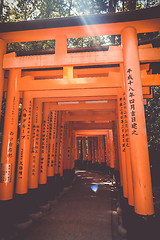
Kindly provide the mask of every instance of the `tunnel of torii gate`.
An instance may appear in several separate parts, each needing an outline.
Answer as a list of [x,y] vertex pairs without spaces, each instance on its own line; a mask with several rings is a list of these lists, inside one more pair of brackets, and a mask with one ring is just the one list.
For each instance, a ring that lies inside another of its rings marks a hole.
[[[61,18],[14,23],[6,23],[0,24],[0,103],[5,92],[6,104],[1,155],[0,172],[0,200],[4,201],[13,199],[17,196],[24,195],[29,191],[45,186],[54,176],[59,176],[65,186],[65,177],[73,175],[75,160],[80,159],[80,141],[82,148],[83,161],[92,164],[97,162],[101,165],[120,171],[120,178],[124,196],[128,201],[128,205],[133,206],[136,213],[142,215],[153,215],[154,211],[148,151],[144,111],[144,105],[153,95],[151,87],[160,85],[160,75],[151,73],[150,63],[160,61],[160,49],[155,47],[150,44],[138,46],[136,34],[160,31],[159,7],[150,9],[140,10],[135,12]],[[43,40],[55,40],[55,52],[50,53],[26,56],[19,56],[15,52],[6,54],[6,44],[14,42],[42,41]],[[84,37],[101,36],[106,35],[121,35],[121,46],[111,46],[107,49],[103,47],[67,49],[67,39]],[[16,161],[19,103],[22,103],[22,109],[18,156]]]

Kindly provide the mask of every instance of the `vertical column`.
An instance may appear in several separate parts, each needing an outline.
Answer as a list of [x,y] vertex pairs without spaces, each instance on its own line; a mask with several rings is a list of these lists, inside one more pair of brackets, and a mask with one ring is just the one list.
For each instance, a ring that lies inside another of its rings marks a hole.
[[130,140],[131,148],[132,169],[133,173],[134,196],[135,204],[135,212],[142,215],[152,215],[154,212],[152,192],[151,178],[150,173],[149,158],[148,151],[146,130],[144,110],[142,86],[141,82],[140,67],[138,52],[137,35],[136,30],[132,27],[126,27],[122,32],[121,36],[122,42],[122,46],[124,61],[124,71],[125,81],[126,97],[126,101],[128,113],[128,124]]
[[64,123],[62,121],[62,112],[60,116],[61,119],[59,119],[60,128],[59,143],[60,141],[59,146],[59,161],[58,165],[59,169],[59,173],[62,178],[63,175],[63,164],[64,166],[63,161],[64,161],[63,156],[63,151],[64,143],[63,145],[64,141]]
[[61,123],[60,114],[62,113],[58,112],[57,113],[57,127],[55,146],[55,152],[54,163],[54,167],[55,175],[59,174],[58,169],[59,171],[59,153],[60,137],[60,133]]
[[122,171],[123,187],[123,195],[126,199],[128,196],[128,191],[127,174],[126,161],[126,157],[125,150],[126,152],[125,145],[125,135],[124,120],[123,113],[124,115],[123,104],[122,94],[121,93],[118,97],[118,114],[119,130],[120,147],[121,157]]
[[106,136],[106,156],[107,160],[106,158],[107,166],[110,167],[111,163],[111,151],[109,137],[109,131],[108,129]]
[[115,150],[113,138],[113,131],[111,130],[109,130],[109,138],[110,152],[110,166],[111,168],[115,168]]
[[[118,163],[119,170],[120,174],[120,183],[123,188],[123,179],[122,168],[122,164],[121,151],[121,147],[120,136],[120,132],[119,127],[120,129],[119,119],[120,121],[119,116],[119,111],[118,106],[117,104],[116,113],[117,119],[117,123],[115,127],[116,131],[117,147]],[[117,103],[119,104],[118,100],[119,98],[119,94],[117,97]]]
[[49,139],[48,152],[48,156],[47,173],[48,178],[49,176],[54,176],[55,170],[54,172],[55,153],[56,140],[57,130],[57,111],[52,111],[54,112],[50,112],[50,120],[49,135]]
[[95,149],[96,163],[100,162],[99,161],[99,157],[98,150],[98,137],[96,137],[95,140]]
[[109,152],[108,139],[108,130],[107,133],[105,136],[105,144],[106,158],[106,164],[109,168]]
[[6,108],[5,115],[4,126],[3,135],[2,150],[1,154],[0,173],[0,200],[7,200],[12,199],[13,195],[14,183],[15,163],[16,157],[17,135],[18,120],[19,106],[19,82],[21,75],[21,70],[19,69],[12,69],[14,70],[10,70],[9,77],[9,82],[7,94]]
[[47,182],[47,168],[48,154],[49,130],[50,118],[50,114],[49,103],[43,103],[43,112],[42,123],[41,140],[40,158],[39,173],[39,184],[46,184]]
[[119,170],[119,160],[118,149],[118,145],[117,132],[116,125],[117,127],[117,122],[114,121],[113,124],[113,138],[115,149],[115,170]]
[[79,139],[76,140],[76,144],[77,156],[77,160],[81,159],[80,158],[79,147]]
[[4,40],[0,39],[0,122],[1,120],[1,113],[2,101],[3,93],[4,81],[4,77],[3,62],[3,55],[5,54],[6,50],[6,42]]
[[71,133],[71,170],[73,170],[75,165],[75,135],[72,131]]
[[28,179],[29,163],[30,147],[31,135],[32,117],[33,99],[30,92],[24,92],[23,97],[23,101],[21,119],[20,138],[19,150],[18,159],[17,170],[16,189],[16,193],[19,194],[24,194],[28,192]]
[[39,167],[40,151],[41,132],[42,113],[42,103],[40,99],[34,99],[33,106],[33,113],[32,124],[32,128],[31,147],[30,155],[29,172],[29,180],[28,185],[30,189],[33,189],[38,188]]
[[101,152],[102,158],[102,162],[104,165],[105,161],[105,155],[104,142],[104,136],[101,136],[101,142],[102,148],[101,146],[102,150],[102,154]]
[[64,161],[63,162],[63,167],[64,165],[63,169],[64,167],[64,173],[67,169],[67,149],[68,151],[67,146],[67,140],[68,142],[67,135],[67,126],[68,128],[67,124],[64,124],[64,135],[63,142],[64,140],[63,154]]
[[83,157],[83,162],[85,165],[86,166],[87,157],[86,148],[86,139],[84,136],[82,139],[82,143]]
[[67,169],[70,170],[71,169],[70,164],[71,166],[70,162],[71,148],[71,124],[69,121],[69,124],[67,126],[67,140],[68,138],[67,145]]
[[128,191],[128,204],[132,206],[134,206],[134,202],[133,189],[133,179],[132,172],[131,159],[130,146],[129,133],[128,129],[127,112],[125,96],[125,92],[123,95],[123,113],[124,125],[124,129],[125,133],[124,134],[125,146],[126,162],[127,175]]
[[101,150],[102,152],[101,145],[101,136],[98,136],[98,145],[97,149],[98,153],[98,161],[100,165],[101,163],[101,159],[102,161],[101,156]]
[[88,141],[87,139],[88,143],[88,162],[89,166],[91,166],[92,160],[92,141],[91,143],[92,139],[91,137],[88,137]]
[[91,144],[92,148],[91,146],[92,152],[92,164],[95,164],[95,146],[94,141],[95,143],[95,138],[93,136],[91,139]]

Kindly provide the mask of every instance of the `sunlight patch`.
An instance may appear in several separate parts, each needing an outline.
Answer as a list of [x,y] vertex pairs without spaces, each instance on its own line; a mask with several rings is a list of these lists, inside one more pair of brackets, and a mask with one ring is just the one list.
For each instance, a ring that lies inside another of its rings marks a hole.
[[91,186],[92,191],[97,192],[98,188],[98,184],[94,185]]

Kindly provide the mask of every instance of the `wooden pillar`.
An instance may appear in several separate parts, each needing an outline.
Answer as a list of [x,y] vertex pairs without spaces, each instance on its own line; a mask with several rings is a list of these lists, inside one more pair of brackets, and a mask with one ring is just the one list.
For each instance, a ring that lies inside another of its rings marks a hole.
[[87,161],[87,157],[86,148],[86,137],[83,137],[82,139],[82,143],[83,157],[83,161]]
[[106,135],[105,136],[105,140],[106,154],[106,164],[109,168],[110,166],[110,150],[109,137],[109,130],[108,130]]
[[71,124],[69,121],[69,124],[67,126],[67,170],[70,170],[71,168]]
[[16,158],[17,136],[18,119],[19,107],[19,82],[21,75],[21,70],[19,69],[14,69],[9,71],[9,81],[7,94],[6,107],[4,124],[3,137],[0,168],[0,200],[7,200],[12,199],[13,195],[14,186],[14,182],[15,164]]
[[2,99],[3,95],[4,81],[4,77],[3,62],[3,57],[6,52],[6,42],[4,40],[0,39],[0,122],[1,120],[1,115]]
[[104,136],[101,136],[101,142],[102,148],[101,146],[102,150],[102,154],[101,152],[102,158],[102,163],[105,163],[105,151],[104,147],[105,145],[104,140]]
[[118,149],[118,145],[117,130],[117,124],[118,126],[117,122],[114,121],[113,124],[113,138],[115,149],[115,169],[119,171],[119,160]]
[[60,116],[61,114],[58,110],[57,115],[57,130],[56,135],[55,148],[54,163],[54,169],[55,175],[59,174],[59,154],[60,138],[61,122],[61,118]]
[[98,137],[96,137],[95,140],[95,149],[96,163],[100,162],[99,161],[99,157],[98,150]]
[[50,114],[49,103],[43,103],[43,112],[42,123],[41,138],[41,142],[40,157],[39,174],[39,184],[46,184],[47,182],[47,168],[48,154],[49,136],[49,132],[50,118]]
[[126,153],[125,144],[125,133],[124,122],[124,118],[123,113],[124,115],[123,102],[123,97],[121,93],[118,97],[118,115],[119,131],[120,146],[121,160],[122,171],[123,191],[123,196],[126,198],[128,198],[128,186],[127,175],[126,160],[126,156],[125,151]]
[[142,215],[150,215],[154,214],[152,191],[149,160],[145,119],[144,111],[143,98],[140,70],[140,66],[138,52],[137,34],[135,29],[132,27],[126,27],[121,34],[124,63],[125,88],[126,90],[126,101],[128,113],[128,124],[130,140],[131,148],[132,169],[133,173],[134,196],[135,204],[135,212]]
[[89,136],[87,140],[88,142],[88,160],[91,164],[92,158],[92,146],[91,142],[92,140]]
[[111,168],[115,168],[115,148],[113,138],[113,131],[111,130],[109,130],[109,139],[110,153],[110,166]]
[[134,201],[133,184],[133,178],[132,173],[131,158],[130,145],[129,132],[128,128],[127,113],[127,109],[126,105],[125,94],[123,94],[123,113],[124,125],[125,135],[124,133],[125,146],[126,162],[127,175],[128,195],[128,204],[132,206],[134,206]]
[[64,160],[63,153],[65,152],[63,151],[64,145],[64,123],[62,122],[62,112],[60,117],[61,119],[59,119],[60,127],[60,134],[59,139],[60,143],[58,144],[60,144],[59,149],[59,167],[58,165],[59,169],[59,172],[60,176],[63,176]]
[[64,133],[63,140],[64,144],[63,151],[63,169],[66,170],[67,170],[67,144],[68,140],[67,135],[67,124],[64,124]]
[[76,160],[79,160],[80,159],[79,146],[79,139],[77,139],[76,142],[76,149],[77,153],[76,156]]
[[23,101],[21,119],[20,138],[19,150],[18,159],[17,170],[16,189],[16,193],[19,194],[24,194],[28,192],[28,177],[29,165],[30,147],[31,137],[32,117],[33,100],[31,97],[31,93],[29,92],[24,92],[23,97]]
[[49,138],[48,153],[48,157],[47,172],[47,176],[50,177],[54,176],[54,172],[55,172],[54,168],[55,154],[56,137],[57,133],[57,111],[51,111],[50,114],[50,121],[49,134]]
[[92,164],[95,164],[95,138],[93,137],[91,138],[92,150]]
[[102,148],[101,141],[101,136],[98,136],[98,149],[97,147],[98,155],[98,161],[100,165],[102,160],[102,154],[101,156],[102,152]]
[[71,169],[74,169],[75,167],[75,134],[71,132],[71,153],[70,157],[71,161]]
[[[117,105],[117,113],[116,111],[117,118],[116,127],[114,123],[115,130],[116,128],[115,134],[116,132],[117,146],[117,150],[116,148],[118,159],[117,171],[118,170],[119,170],[120,176],[120,183],[123,188],[123,181],[122,166],[121,151],[121,145],[119,133],[120,134],[119,126],[120,128],[119,123],[119,114],[118,112],[119,110]],[[119,96],[116,97],[119,98]]]
[[33,113],[32,124],[32,128],[31,147],[30,154],[29,173],[29,178],[28,187],[31,189],[39,188],[38,187],[39,167],[40,150],[41,132],[42,114],[42,103],[40,99],[34,99],[33,104]]

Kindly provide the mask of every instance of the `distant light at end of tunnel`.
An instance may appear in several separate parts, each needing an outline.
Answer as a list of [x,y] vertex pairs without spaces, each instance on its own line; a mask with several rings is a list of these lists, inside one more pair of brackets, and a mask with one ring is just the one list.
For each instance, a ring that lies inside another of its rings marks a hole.
[[97,183],[96,185],[92,185],[91,188],[92,191],[97,192],[98,188],[98,187]]

